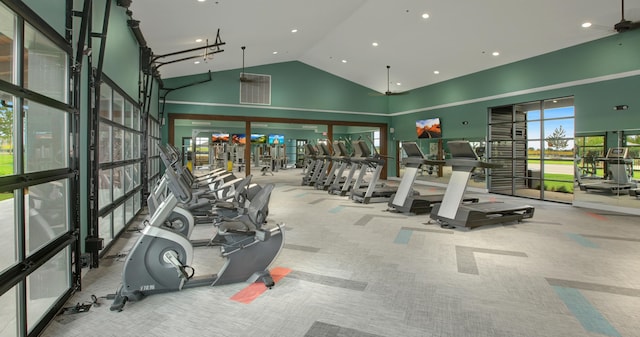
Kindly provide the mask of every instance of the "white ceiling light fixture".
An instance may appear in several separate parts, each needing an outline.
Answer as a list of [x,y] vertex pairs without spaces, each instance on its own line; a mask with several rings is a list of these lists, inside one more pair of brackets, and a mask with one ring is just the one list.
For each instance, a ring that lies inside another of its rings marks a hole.
[[293,29],[292,28],[291,33],[296,33],[299,31],[297,29]]
[[273,51],[273,55],[279,54],[278,53],[278,51]]
[[195,61],[194,64],[198,64],[201,62],[199,61]]
[[494,56],[498,56],[501,54],[497,51],[495,51],[491,54]]
[[592,26],[592,23],[590,22],[585,22],[580,25],[584,28],[588,28]]
[[204,2],[207,0],[196,0],[199,2]]
[[378,42],[374,42],[373,41],[372,46],[376,47],[379,46]]
[[340,62],[344,63],[347,63],[347,60],[344,59]]
[[420,16],[424,19],[428,19],[430,17],[428,13],[424,12],[426,13],[424,13]]
[[201,38],[199,38],[194,41],[197,43],[199,43],[203,41]]
[[400,82],[396,82],[397,87],[398,86],[401,86],[403,84]]
[[437,75],[438,74],[439,74],[441,73],[437,70],[436,69],[433,73]]

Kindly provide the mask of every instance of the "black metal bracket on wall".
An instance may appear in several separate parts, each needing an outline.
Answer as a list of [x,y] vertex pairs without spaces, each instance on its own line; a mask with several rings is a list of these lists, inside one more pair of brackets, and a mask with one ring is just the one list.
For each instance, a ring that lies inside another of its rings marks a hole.
[[[99,155],[98,151],[99,135],[100,90],[106,43],[112,1],[105,1],[105,5],[104,16],[102,26],[102,31],[99,33],[90,32],[87,44],[90,51],[92,48],[92,38],[100,38],[100,46],[97,55],[94,53],[88,53],[88,64],[91,70],[88,75],[89,77],[89,85],[93,91],[93,95],[89,95],[88,106],[88,126],[87,134],[89,142],[88,151],[89,149],[89,162],[88,166],[89,176],[88,202],[89,202],[88,232],[85,238],[85,251],[90,254],[90,268],[97,268],[99,265],[99,249],[101,249],[101,245],[95,243],[100,241],[99,235],[98,212],[98,199]],[[91,15],[89,12],[88,31],[92,31],[91,19]],[[94,56],[97,57],[97,66],[94,67]]]
[[[220,34],[220,29],[218,29],[215,40],[213,44],[209,44],[207,39],[205,46],[197,47],[160,55],[152,55],[148,68],[154,73],[158,73],[160,67],[179,62],[201,58],[206,59],[224,51],[225,50],[220,48],[226,44],[226,43],[222,41]],[[158,117],[160,123],[164,123],[164,105],[166,100],[166,96],[169,92],[210,81],[211,81],[211,73],[209,70],[209,76],[207,80],[197,82],[181,86],[178,88],[165,88],[162,82],[160,80],[160,90],[166,90],[163,98],[162,105],[159,110]],[[173,59],[170,58],[183,54],[200,51],[201,49],[205,52],[201,55],[194,55]],[[169,59],[171,60],[160,61],[164,59]]]
[[[211,72],[209,70],[206,80],[199,81],[175,88],[166,88],[163,83],[160,75],[159,68],[166,65],[202,57],[206,59],[216,54],[224,51],[221,47],[225,45],[220,36],[220,29],[217,30],[215,42],[212,44],[207,43],[203,46],[179,51],[161,55],[154,55],[151,49],[147,45],[139,26],[140,22],[136,20],[130,19],[128,24],[137,40],[140,46],[140,63],[143,77],[139,85],[142,104],[141,115],[143,119],[143,137],[144,141],[141,147],[141,153],[144,158],[148,158],[149,150],[148,146],[149,134],[149,117],[154,87],[154,80],[158,82],[158,90],[165,92],[159,97],[158,122],[162,125],[164,121],[164,109],[167,95],[172,91],[207,82],[212,80]],[[143,203],[145,203],[149,193],[149,185],[148,163],[146,160],[142,165],[141,169],[143,190]],[[162,62],[161,60],[173,57],[178,55],[200,51],[204,50],[203,55],[193,55]]]
[[[80,29],[78,33],[78,40],[76,46],[76,55],[71,61],[71,75],[72,85],[70,86],[73,110],[72,125],[72,132],[74,139],[73,145],[74,147],[71,154],[71,166],[77,173],[72,181],[72,190],[76,196],[73,205],[72,213],[77,224],[77,231],[80,236],[82,232],[80,225],[81,220],[80,211],[80,179],[79,175],[80,165],[79,161],[80,143],[80,123],[81,99],[81,80],[83,60],[85,54],[85,50],[88,27],[88,22],[92,7],[92,0],[84,0],[83,4],[83,8],[81,12],[73,11],[73,1],[69,0],[67,3],[67,40],[73,42],[73,16],[80,17]],[[75,243],[74,268],[74,282],[80,291],[81,289],[81,274],[82,264],[80,260],[80,256],[82,251],[82,241],[78,237]]]

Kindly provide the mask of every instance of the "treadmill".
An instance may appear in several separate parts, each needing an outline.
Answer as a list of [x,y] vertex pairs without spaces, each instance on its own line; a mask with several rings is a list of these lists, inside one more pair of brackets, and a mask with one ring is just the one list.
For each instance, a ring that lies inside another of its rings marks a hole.
[[463,195],[472,172],[475,167],[487,169],[502,167],[500,164],[489,163],[479,160],[476,154],[468,141],[449,141],[448,146],[452,159],[446,160],[446,164],[452,166],[452,174],[446,189],[442,203],[434,205],[429,216],[443,227],[450,228],[462,227],[466,229],[470,229],[485,225],[521,221],[527,218],[532,218],[534,213],[534,207],[527,205],[519,205],[502,202],[484,202],[468,204],[463,204]]
[[[405,168],[404,173],[397,191],[391,198],[388,203],[388,210],[397,212],[413,214],[417,215],[429,213],[435,204],[442,203],[444,194],[420,195],[414,192],[412,188],[418,172],[423,165],[445,165],[445,160],[432,160],[425,157],[420,148],[415,142],[403,142],[402,147],[407,156],[403,161]],[[462,202],[472,202],[477,203],[479,198],[464,198]]]
[[[336,184],[335,183],[330,186],[327,193],[334,194],[338,194],[342,196],[346,196],[349,192],[350,193],[357,179],[354,179],[354,175],[362,168],[364,159],[361,147],[357,144],[361,140],[352,141],[353,154],[349,157],[345,158],[350,166],[348,173],[346,177],[342,183]],[[345,153],[348,153],[345,146]]]
[[601,161],[605,163],[605,171],[608,179],[596,182],[583,183],[581,179],[578,179],[580,190],[588,192],[591,191],[602,192],[614,194],[618,194],[622,192],[627,193],[634,193],[637,186],[635,182],[629,180],[629,176],[627,167],[633,163],[633,159],[629,158],[628,148],[624,147],[614,147],[608,149],[606,156],[603,158],[597,158],[597,161]]
[[[331,168],[322,186],[323,189],[328,191],[331,186],[341,186],[345,181],[346,177],[343,175],[345,170],[349,163],[348,152],[344,143],[340,141],[333,141],[333,154],[334,154],[331,158],[332,164]],[[316,188],[318,188],[319,184],[316,184]]]
[[320,142],[317,145],[318,152],[316,156],[316,165],[314,166],[314,170],[308,184],[309,186],[313,186],[318,184],[322,185],[327,174],[328,169],[331,162],[331,154],[329,149],[325,143]]
[[[381,172],[386,160],[377,153],[372,156],[370,149],[362,140],[358,142],[356,142],[363,154],[363,163],[357,179],[351,192],[350,198],[355,201],[365,204],[373,202],[388,202],[392,195],[396,193],[398,188],[396,187],[377,183]],[[374,168],[374,172],[371,180],[366,187],[363,186],[364,176],[368,167]]]
[[306,172],[302,180],[301,185],[311,185],[311,179],[314,174],[315,170],[317,170],[319,165],[318,158],[318,152],[316,148],[310,143],[306,143],[306,159],[308,160],[310,159],[306,168]]

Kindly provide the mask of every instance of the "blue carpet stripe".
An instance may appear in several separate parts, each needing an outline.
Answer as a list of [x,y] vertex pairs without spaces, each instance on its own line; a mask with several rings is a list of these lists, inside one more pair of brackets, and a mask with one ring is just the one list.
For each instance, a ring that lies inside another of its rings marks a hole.
[[593,242],[587,239],[583,236],[579,234],[575,233],[566,233],[567,236],[579,244],[585,247],[592,248],[598,248],[598,245],[597,245]]
[[567,307],[578,320],[584,328],[588,331],[614,337],[621,337],[620,333],[607,321],[597,309],[593,307],[589,301],[584,297],[580,291],[576,289],[557,286],[553,286],[554,290]]
[[337,206],[329,210],[330,213],[335,213],[333,214],[341,212],[345,207],[343,206]]
[[394,243],[399,244],[408,244],[413,232],[413,230],[403,229],[401,229],[398,233],[394,241]]

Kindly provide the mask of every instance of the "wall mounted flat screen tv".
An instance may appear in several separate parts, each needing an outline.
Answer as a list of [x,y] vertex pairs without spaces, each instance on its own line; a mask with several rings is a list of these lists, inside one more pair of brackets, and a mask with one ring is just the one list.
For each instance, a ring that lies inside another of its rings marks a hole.
[[274,134],[269,134],[268,139],[268,144],[278,145],[279,144],[284,144],[284,135]]
[[243,132],[242,134],[232,134],[231,136],[231,140],[233,144],[246,144],[246,136]]
[[416,121],[416,130],[418,138],[442,138],[440,118],[436,117],[436,118],[421,120]]
[[227,133],[213,133],[211,137],[212,142],[217,143],[215,142],[219,143],[228,142],[229,140],[229,134]]
[[263,134],[251,134],[251,141],[252,143],[265,144],[267,143],[267,136]]

